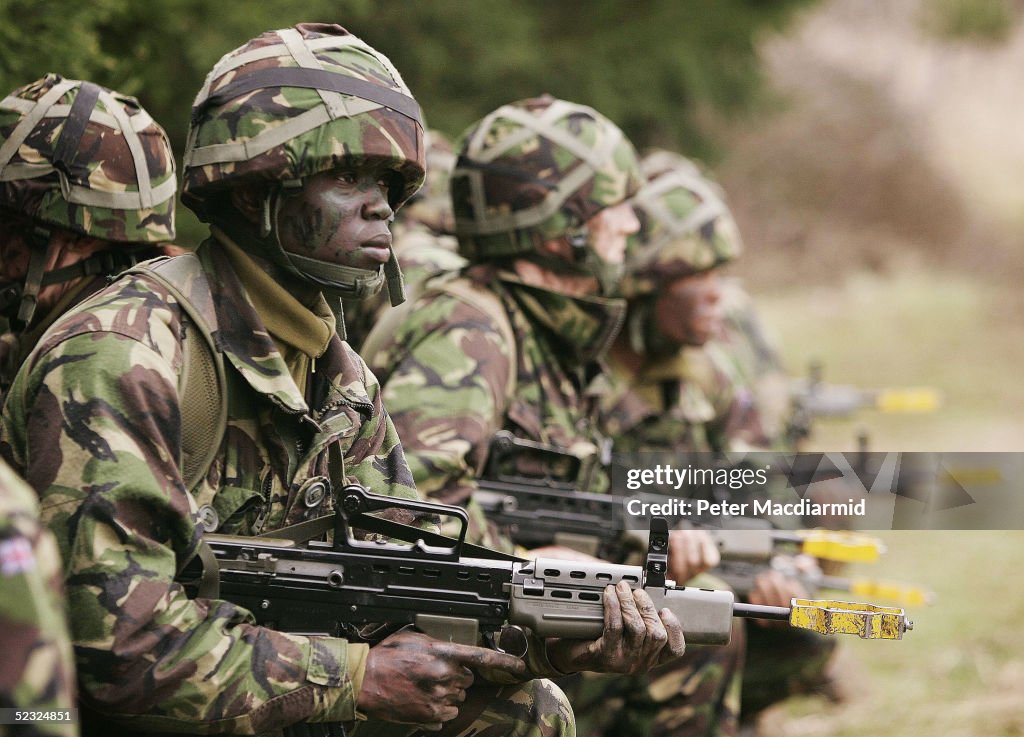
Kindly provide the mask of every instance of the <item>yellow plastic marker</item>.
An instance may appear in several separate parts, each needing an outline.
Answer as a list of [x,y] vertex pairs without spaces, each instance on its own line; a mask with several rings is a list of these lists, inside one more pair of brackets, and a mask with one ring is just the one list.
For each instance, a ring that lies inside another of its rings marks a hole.
[[922,587],[894,582],[854,578],[849,581],[846,590],[855,595],[871,599],[883,599],[906,606],[918,606],[931,605],[934,601],[935,597],[934,593]]
[[884,544],[876,538],[859,533],[822,530],[810,530],[798,533],[801,540],[801,552],[821,559],[842,562],[876,562],[886,549]]
[[899,389],[884,389],[879,391],[876,397],[875,406],[880,411],[890,413],[925,413],[937,411],[942,404],[942,394],[935,389],[926,387]]
[[897,640],[902,639],[905,632],[913,629],[913,622],[907,618],[904,609],[840,601],[824,600],[792,599],[789,620],[790,626],[811,630],[824,635],[843,634],[855,634],[864,639],[880,639]]

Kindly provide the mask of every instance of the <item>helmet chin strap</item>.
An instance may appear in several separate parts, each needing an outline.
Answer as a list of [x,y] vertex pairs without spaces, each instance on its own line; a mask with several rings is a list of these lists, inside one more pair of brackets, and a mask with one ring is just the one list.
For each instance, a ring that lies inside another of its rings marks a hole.
[[15,320],[26,328],[31,322],[37,309],[39,296],[46,274],[46,266],[53,248],[53,241],[50,229],[42,226],[37,226],[33,228],[31,239],[33,247],[29,251],[29,262],[27,271],[21,291],[19,308]]

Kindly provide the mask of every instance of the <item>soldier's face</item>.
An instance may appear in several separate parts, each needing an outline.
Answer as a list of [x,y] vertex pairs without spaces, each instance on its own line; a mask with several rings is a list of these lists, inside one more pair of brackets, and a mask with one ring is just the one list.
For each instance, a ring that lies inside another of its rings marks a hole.
[[605,262],[611,264],[623,264],[628,237],[638,232],[640,225],[633,208],[630,204],[623,202],[618,205],[601,210],[587,222],[592,247]]
[[720,330],[722,321],[721,304],[721,288],[717,272],[712,270],[677,279],[660,293],[655,304],[655,319],[659,332],[678,345],[701,346]]
[[373,270],[390,258],[392,240],[389,225],[395,215],[388,201],[389,189],[402,186],[396,173],[381,164],[365,164],[343,167],[308,178],[300,190],[284,193],[278,217],[278,231],[281,244],[286,251],[335,264]]

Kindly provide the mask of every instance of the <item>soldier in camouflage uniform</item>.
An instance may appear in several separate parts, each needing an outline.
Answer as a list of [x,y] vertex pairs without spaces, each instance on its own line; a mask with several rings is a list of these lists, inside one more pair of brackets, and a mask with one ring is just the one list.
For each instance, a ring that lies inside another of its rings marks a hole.
[[[523,661],[491,650],[440,642],[407,630],[370,647],[337,638],[289,634],[254,625],[251,613],[226,601],[187,598],[174,576],[197,552],[204,530],[256,535],[331,511],[334,487],[356,481],[378,493],[414,498],[413,480],[373,375],[335,331],[335,317],[324,296],[372,294],[392,262],[388,224],[394,212],[419,186],[423,176],[422,129],[417,105],[388,59],[338,26],[310,24],[264,34],[222,58],[208,76],[193,109],[186,159],[184,201],[212,226],[212,236],[192,254],[139,266],[52,325],[15,380],[0,425],[0,448],[42,497],[42,517],[55,534],[68,570],[66,581],[82,699],[90,714],[85,733],[115,734],[111,721],[128,732],[265,733],[306,722],[349,723],[367,718],[358,733],[407,734],[419,723],[451,734],[571,735],[574,729],[565,696],[549,681],[529,680]],[[214,387],[194,389],[191,360],[207,351],[215,367]],[[206,433],[218,421],[197,421],[207,406],[222,406],[221,434]],[[504,682],[472,686],[472,669],[486,669]],[[534,674],[549,668],[541,651],[528,663]]]
[[[631,148],[614,125],[589,108],[545,97],[503,106],[467,131],[451,184],[460,252],[473,264],[456,279],[431,284],[386,346],[367,358],[383,380],[385,399],[402,436],[420,489],[437,498],[469,507],[477,539],[495,545],[502,541],[481,517],[471,495],[486,464],[490,440],[503,429],[550,452],[517,455],[515,473],[573,481],[580,489],[601,491],[608,485],[600,461],[608,446],[597,428],[598,401],[608,385],[599,360],[622,322],[622,302],[595,295],[610,291],[627,235],[638,227],[631,212],[620,210],[639,185],[637,165]],[[712,649],[694,649],[694,653],[642,676],[585,675],[583,685],[570,683],[581,734],[650,734],[694,734],[706,732],[708,718],[703,701],[721,680]],[[615,724],[600,724],[598,710],[587,697],[595,681],[609,699],[608,688],[637,695],[611,714]],[[649,698],[644,685],[658,676],[671,692]],[[377,329],[368,342],[377,344]]]
[[616,382],[614,391],[606,396],[604,416],[619,452],[653,448],[682,452],[722,450],[739,445],[760,447],[761,434],[752,398],[735,380],[720,349],[706,347],[722,325],[718,268],[737,256],[741,248],[738,231],[718,191],[689,161],[659,152],[643,160],[650,179],[633,201],[643,228],[629,247],[623,293],[630,304],[626,326],[610,352]]
[[[747,337],[730,333],[741,326],[727,325],[718,267],[736,257],[741,249],[738,232],[719,188],[686,159],[662,150],[646,156],[642,165],[650,179],[634,200],[643,227],[627,253],[627,273],[622,287],[630,306],[626,330],[610,352],[617,382],[609,394],[608,427],[619,451],[655,450],[690,454],[737,449],[767,449],[773,444],[761,418],[752,384],[741,371],[750,359],[735,352]],[[729,708],[739,707],[745,721],[770,704],[806,688],[808,683],[822,680],[822,670],[835,642],[810,632],[758,621],[747,632],[746,664],[742,676],[741,702],[733,698]],[[743,595],[754,604],[787,605],[791,598],[808,596],[799,582],[772,570],[757,575],[753,589]],[[714,568],[716,553],[707,556],[695,570]],[[702,543],[690,540],[691,549],[701,549]],[[704,537],[704,533],[694,530],[689,537]]]
[[18,369],[45,330],[58,316],[106,284],[108,277],[141,260],[162,254],[159,246],[174,238],[174,198],[176,187],[173,156],[165,132],[134,99],[91,83],[67,79],[51,74],[11,93],[0,102],[0,309],[9,327],[0,337],[0,397],[10,385]]
[[[33,491],[5,464],[0,461],[0,653],[0,708],[33,711],[69,710],[74,706],[74,678],[73,657],[64,610],[63,581],[59,555],[52,535],[39,524],[37,499]],[[37,722],[13,727],[0,725],[0,737],[9,735],[74,737],[79,733],[76,723]]]
[[[713,268],[720,262],[703,242],[700,225],[710,225],[721,212],[705,207],[688,185],[694,170],[675,166],[664,171],[662,180],[646,183],[632,199],[641,227],[627,250],[625,279],[621,290],[629,296],[626,330],[618,335],[609,352],[610,384],[601,399],[601,425],[613,440],[616,454],[645,450],[693,450],[686,442],[705,438],[705,423],[729,405],[716,406],[703,384],[695,384],[693,375],[719,379],[715,367],[698,351],[680,357],[679,343],[646,329],[657,309],[651,302],[672,300],[664,311],[665,320],[685,321],[685,306],[668,286],[677,278]],[[735,735],[738,729],[739,699],[745,644],[745,628],[736,620],[730,645],[721,648],[693,647],[680,662],[644,676],[617,680],[586,676],[568,691],[577,711],[579,733],[591,735]],[[675,557],[669,564],[673,579],[706,588],[725,588],[723,583],[702,573],[718,563],[718,550],[705,532],[676,530],[671,534]],[[730,238],[722,249],[728,259],[735,240]],[[717,298],[712,289],[705,302],[713,307]],[[683,267],[684,258],[700,265],[696,268]],[[679,391],[674,393],[662,390],[666,383]],[[641,244],[653,250],[641,251]],[[706,226],[704,235],[714,231]]]

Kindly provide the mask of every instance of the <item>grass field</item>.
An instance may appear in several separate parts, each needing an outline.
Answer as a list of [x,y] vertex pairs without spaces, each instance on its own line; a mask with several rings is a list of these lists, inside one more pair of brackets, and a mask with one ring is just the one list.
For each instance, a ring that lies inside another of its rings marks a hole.
[[1020,367],[1024,365],[1024,300],[1008,287],[993,287],[977,279],[952,273],[908,269],[895,276],[858,275],[834,286],[790,290],[756,295],[766,325],[776,335],[790,373],[802,375],[811,359],[823,361],[826,381],[869,388],[931,386],[944,397],[943,407],[933,414],[883,414],[868,411],[846,420],[818,423],[810,445],[828,451],[854,450],[857,430],[867,429],[874,450],[923,451],[1012,451],[1024,449],[1024,383],[1019,380]]
[[[788,364],[795,371],[813,357],[824,361],[828,380],[871,387],[926,385],[941,390],[946,401],[940,411],[926,415],[885,415],[866,412],[851,420],[819,425],[810,448],[829,451],[852,449],[855,430],[867,428],[874,449],[909,451],[1016,451],[1024,448],[1024,384],[1018,377],[1024,361],[1024,327],[1019,322],[1019,298],[964,276],[913,271],[895,277],[859,276],[833,289],[818,288],[759,296],[765,319],[778,337]],[[858,569],[863,574],[925,585],[937,593],[935,605],[910,611],[916,628],[900,643],[843,638],[839,664],[850,696],[838,706],[813,697],[794,699],[766,714],[759,725],[762,737],[894,735],[900,737],[1024,736],[1024,531],[890,531],[882,534],[890,550],[881,564]]]
[[[848,636],[842,640],[838,667],[850,696],[838,706],[819,698],[807,697],[792,700],[766,714],[760,723],[760,737],[785,737],[890,735],[896,737],[1020,737],[1024,732],[1024,589],[1020,584],[1020,571],[1024,569],[1024,531],[977,532],[903,532],[884,534],[889,551],[882,565],[885,578],[928,585],[936,594],[935,605],[909,611],[916,627],[901,641],[862,641]],[[877,576],[879,566],[861,567],[861,574]]]

